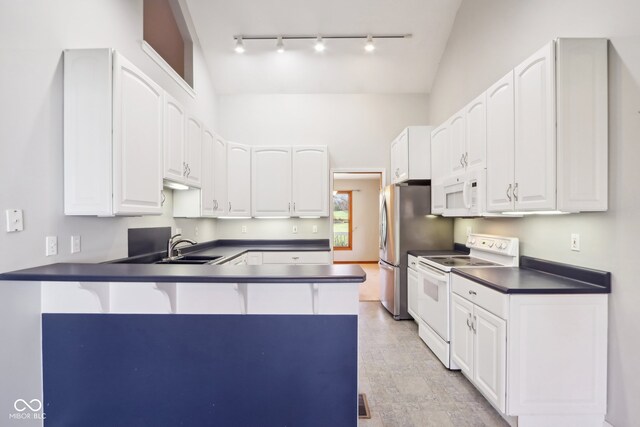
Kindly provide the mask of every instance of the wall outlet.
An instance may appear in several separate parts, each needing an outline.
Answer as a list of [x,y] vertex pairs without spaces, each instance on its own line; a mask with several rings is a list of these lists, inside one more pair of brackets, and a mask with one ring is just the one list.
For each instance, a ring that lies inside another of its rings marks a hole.
[[312,233],[316,233],[318,232],[318,228],[317,225],[313,225],[312,228]]
[[571,236],[570,249],[573,251],[580,251],[580,235],[576,233],[572,233]]
[[71,238],[71,253],[77,253],[81,252],[81,236],[79,235],[72,235]]
[[241,226],[241,233],[247,233],[247,227],[248,226],[245,225]]
[[294,233],[294,234],[298,233],[298,229],[297,225],[293,225],[292,228],[292,233]]
[[57,241],[57,236],[47,236],[46,239],[46,256],[52,256],[57,255],[58,250]]
[[23,231],[23,211],[20,209],[6,209],[6,232],[16,232]]

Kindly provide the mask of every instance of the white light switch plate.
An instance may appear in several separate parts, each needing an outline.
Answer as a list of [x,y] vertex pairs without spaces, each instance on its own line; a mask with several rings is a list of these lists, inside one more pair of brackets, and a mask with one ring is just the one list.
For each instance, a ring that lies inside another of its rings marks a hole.
[[580,251],[580,235],[576,233],[572,233],[571,236],[570,249],[573,251]]
[[296,234],[297,232],[298,234],[298,228],[295,224],[292,228],[292,233]]
[[24,227],[23,218],[23,211],[20,209],[6,209],[6,232],[14,232],[23,231]]
[[317,233],[318,232],[318,228],[317,225],[313,225],[312,227],[312,231],[313,233]]

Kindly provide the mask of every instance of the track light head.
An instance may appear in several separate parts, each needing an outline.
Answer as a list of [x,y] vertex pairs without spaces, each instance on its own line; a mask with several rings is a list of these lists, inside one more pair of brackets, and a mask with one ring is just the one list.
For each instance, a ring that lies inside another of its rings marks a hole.
[[241,54],[245,52],[245,50],[242,38],[241,36],[240,36],[236,38],[235,50],[236,53]]
[[364,48],[366,52],[373,52],[375,49],[376,48],[372,37],[371,35],[368,35],[366,41]]
[[318,36],[315,43],[314,48],[316,52],[323,52],[326,48],[325,44],[322,38],[323,37]]
[[284,53],[285,51],[283,40],[281,36],[280,35],[277,39],[276,47],[278,53]]

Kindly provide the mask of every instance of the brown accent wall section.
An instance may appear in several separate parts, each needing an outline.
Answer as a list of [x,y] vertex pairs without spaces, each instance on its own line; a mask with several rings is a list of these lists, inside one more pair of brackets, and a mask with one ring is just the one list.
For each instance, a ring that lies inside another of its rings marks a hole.
[[143,15],[143,37],[146,42],[150,44],[153,48],[181,77],[185,78],[185,44],[170,5],[169,0],[143,0],[143,6],[144,10]]

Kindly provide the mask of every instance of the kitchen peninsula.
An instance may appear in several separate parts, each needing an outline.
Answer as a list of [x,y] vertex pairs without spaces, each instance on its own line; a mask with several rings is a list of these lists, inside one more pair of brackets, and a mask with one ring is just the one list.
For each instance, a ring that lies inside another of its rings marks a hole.
[[[196,425],[205,422],[217,425],[357,425],[358,284],[366,278],[361,267],[350,265],[312,265],[278,264],[248,265],[166,265],[121,263],[95,264],[56,264],[0,274],[1,292],[21,308],[2,314],[15,325],[15,331],[3,330],[4,340],[29,333],[32,345],[15,344],[4,356],[16,367],[18,361],[41,360],[41,371],[29,373],[35,381],[41,376],[41,388],[28,389],[29,397],[41,399],[47,426],[78,425]],[[264,244],[238,250],[224,259],[233,260],[246,252],[296,257],[293,247],[266,248]],[[21,372],[3,374],[8,380],[17,379]],[[191,254],[211,252],[212,247]]]

